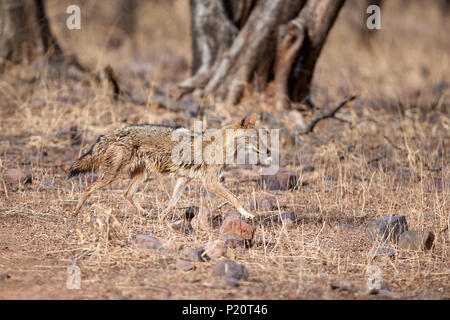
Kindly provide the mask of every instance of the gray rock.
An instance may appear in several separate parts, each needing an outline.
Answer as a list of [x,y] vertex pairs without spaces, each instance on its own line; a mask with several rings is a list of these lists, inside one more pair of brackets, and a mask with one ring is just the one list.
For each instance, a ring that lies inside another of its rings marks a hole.
[[346,232],[360,232],[365,230],[357,226],[350,224],[338,224],[334,226],[334,229],[339,231]]
[[392,257],[395,255],[395,251],[393,249],[384,247],[380,247],[380,248],[370,250],[368,254],[369,257],[377,257],[382,256],[391,258]]
[[246,280],[249,278],[249,274],[248,270],[244,265],[236,263],[231,260],[222,260],[217,263],[215,268],[213,271],[214,276],[222,278],[227,284],[235,287],[239,285],[239,280],[243,279]]
[[195,264],[193,262],[180,259],[181,258],[178,258],[176,266],[179,269],[185,271],[189,271],[195,269]]
[[32,175],[30,170],[13,168],[14,169],[7,169],[3,174],[3,176],[4,180],[10,183],[19,184],[25,184],[32,183]]
[[280,224],[284,224],[287,228],[291,228],[295,226],[296,217],[295,214],[294,210],[290,210],[286,212],[284,212],[279,215],[274,216],[273,219],[275,222],[279,222]]
[[180,233],[188,235],[194,233],[194,230],[191,224],[188,220],[181,220],[171,224],[172,231],[173,230]]
[[194,216],[198,214],[199,210],[199,207],[197,206],[190,206],[186,208],[185,213],[185,219],[188,219],[186,220],[191,221],[194,217]]
[[250,209],[254,210],[255,209],[262,211],[269,211],[273,210],[277,208],[277,200],[275,196],[271,195],[264,195],[257,199],[256,204],[252,202],[250,206]]
[[133,247],[143,253],[154,253],[158,252],[165,253],[172,253],[176,251],[176,245],[170,241],[156,238],[146,235],[140,234],[133,237],[131,241]]
[[5,273],[0,273],[0,280],[5,280],[11,278],[11,276],[9,274]]
[[221,240],[217,240],[209,242],[208,242],[200,247],[204,250],[204,251],[202,255],[206,260],[215,259],[222,257],[225,253],[226,249],[225,242]]
[[433,231],[429,229],[422,231],[410,230],[402,233],[399,238],[398,245],[400,248],[410,250],[417,250],[419,251],[432,249],[434,243],[435,235]]
[[204,248],[199,247],[201,248],[186,248],[179,251],[179,258],[183,260],[197,262],[204,261],[208,261],[211,259],[208,256],[203,254],[205,252]]
[[226,234],[225,234],[220,237],[220,238],[223,242],[224,241],[226,247],[233,248],[237,248],[241,247],[242,248],[246,247],[247,241],[244,239],[238,236]]
[[294,171],[285,168],[281,168],[273,175],[262,175],[258,181],[258,186],[265,187],[270,190],[288,190],[296,188],[299,180],[298,174]]
[[408,225],[405,216],[385,216],[378,219],[369,222],[366,226],[365,230],[373,240],[379,240],[385,242],[389,240],[397,242],[400,234],[408,230]]

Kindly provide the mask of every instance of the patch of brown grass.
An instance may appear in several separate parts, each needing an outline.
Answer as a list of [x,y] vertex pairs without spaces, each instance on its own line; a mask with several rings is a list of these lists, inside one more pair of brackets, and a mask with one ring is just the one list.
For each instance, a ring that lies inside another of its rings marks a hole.
[[[298,170],[303,165],[314,165],[314,171],[301,173],[301,187],[294,191],[273,191],[281,208],[272,212],[257,212],[258,221],[289,209],[295,209],[297,220],[294,228],[288,229],[278,223],[258,224],[254,246],[249,249],[229,249],[226,256],[248,267],[251,278],[236,289],[218,286],[211,274],[215,262],[198,263],[196,271],[184,272],[175,268],[176,257],[167,253],[143,256],[120,243],[111,242],[92,233],[86,223],[69,218],[81,190],[94,179],[90,174],[70,181],[65,181],[67,168],[97,136],[131,123],[154,123],[167,118],[183,126],[185,116],[158,109],[149,96],[148,104],[144,106],[113,102],[108,83],[97,84],[91,80],[60,79],[40,67],[39,62],[29,66],[17,66],[0,77],[0,170],[11,168],[28,168],[32,170],[33,183],[24,185],[6,183],[0,173],[0,271],[11,275],[10,279],[0,281],[0,298],[46,298],[255,299],[450,298],[449,275],[450,268],[449,197],[450,178],[448,148],[449,143],[448,86],[439,91],[438,83],[449,83],[449,41],[441,31],[447,23],[433,5],[424,10],[419,1],[404,9],[392,2],[383,11],[383,28],[369,48],[361,46],[345,17],[354,14],[349,7],[345,9],[331,35],[318,64],[315,80],[314,98],[318,105],[327,105],[352,92],[361,96],[339,114],[353,125],[331,120],[320,123],[313,134],[300,137],[302,144],[283,144],[281,152],[282,165]],[[167,203],[174,184],[173,179],[154,175],[137,194],[153,216],[147,219],[140,217],[122,197],[126,178],[92,195],[82,212],[89,215],[102,214],[110,209],[121,225],[127,239],[139,233],[172,240],[185,247],[194,247],[218,237],[218,230],[198,231],[193,235],[180,235],[168,227],[183,214],[183,208],[164,216],[160,213]],[[165,68],[158,55],[171,51],[189,61],[188,20],[184,1],[176,1],[176,10],[172,12],[160,2],[154,6],[147,4],[140,14],[138,41],[142,60],[156,69],[142,79],[129,74],[122,79],[136,90],[149,91],[148,81],[179,78],[180,74]],[[368,258],[368,252],[382,244],[370,242],[363,232],[335,229],[336,224],[351,224],[362,227],[370,220],[386,215],[405,215],[410,229],[422,230],[430,227],[436,233],[435,248],[430,252],[407,252],[397,249],[395,258]],[[64,38],[64,30],[57,30],[57,35],[84,61],[98,69],[115,60],[126,68],[136,60],[127,46],[116,51],[106,49],[101,32],[83,32],[90,30],[109,30],[108,16],[113,16],[107,7],[92,25],[86,22],[84,31]],[[376,265],[381,269],[383,282],[394,294],[368,296],[363,291],[333,290],[329,285],[340,280],[348,280],[360,287],[366,287],[368,267]],[[235,183],[232,178],[240,178],[244,169],[229,170],[227,185],[248,208],[257,196],[264,192],[253,182]],[[208,114],[222,115],[226,120],[249,110],[269,110],[270,104],[249,98],[238,109],[218,103]],[[198,205],[205,190],[195,181],[180,200],[178,207]],[[66,290],[67,267],[74,264],[80,267],[82,274],[81,290]],[[219,197],[206,196],[204,203],[213,209],[223,202]],[[60,22],[62,5],[54,2],[52,19]],[[220,211],[224,213],[232,208],[227,204]],[[257,168],[252,168],[249,175],[257,175]]]

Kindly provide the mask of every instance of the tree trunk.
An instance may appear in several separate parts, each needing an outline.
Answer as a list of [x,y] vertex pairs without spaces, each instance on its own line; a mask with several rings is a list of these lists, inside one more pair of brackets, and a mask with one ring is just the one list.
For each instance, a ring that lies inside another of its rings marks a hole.
[[0,66],[4,66],[8,62],[13,64],[18,63],[29,62],[39,53],[48,54],[48,60],[53,63],[60,63],[64,62],[75,66],[82,70],[84,70],[79,64],[74,56],[65,56],[57,40],[51,32],[49,20],[46,14],[45,8],[43,0],[36,0],[32,1],[24,0],[0,0]]
[[0,3],[0,66],[3,66],[6,62],[17,63],[24,61],[29,61],[36,53],[36,48],[39,44],[39,40],[36,31],[36,25],[34,7],[30,3],[23,0],[2,0]]
[[235,104],[240,101],[246,88],[264,89],[270,81],[275,80],[277,109],[287,109],[290,101],[301,101],[309,95],[310,84],[316,62],[327,35],[333,24],[345,0],[194,0],[190,0],[191,8],[191,24],[193,59],[192,77],[180,84],[181,91],[188,92],[198,88],[203,93],[210,94]]
[[127,37],[131,38],[134,36],[136,29],[136,18],[137,0],[120,0],[118,4],[118,20],[117,25],[124,33]]

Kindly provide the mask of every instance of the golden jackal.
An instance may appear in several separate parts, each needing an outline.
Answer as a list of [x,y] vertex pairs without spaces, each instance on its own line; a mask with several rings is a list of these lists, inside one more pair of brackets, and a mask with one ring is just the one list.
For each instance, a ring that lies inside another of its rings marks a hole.
[[[123,173],[129,173],[131,180],[124,196],[141,214],[149,215],[139,204],[134,201],[134,196],[139,186],[152,171],[178,177],[169,205],[165,211],[167,212],[175,206],[190,179],[198,178],[203,182],[207,189],[216,193],[228,201],[244,216],[250,218],[255,217],[246,211],[235,196],[220,183],[221,175],[226,162],[235,157],[238,147],[234,142],[236,138],[245,138],[249,141],[246,131],[241,129],[253,129],[256,119],[256,114],[244,118],[235,124],[215,131],[215,135],[208,141],[201,140],[199,145],[192,141],[193,135],[186,129],[178,129],[157,125],[131,125],[119,130],[112,134],[100,136],[87,153],[76,160],[70,169],[68,179],[81,173],[95,169],[99,169],[99,176],[97,180],[83,191],[73,215],[76,216],[89,195],[95,190],[106,186],[114,181]],[[249,146],[258,153],[269,155],[271,153],[261,140],[255,141],[259,148],[255,148],[254,143]],[[185,144],[177,142],[174,138],[175,133],[181,133],[188,137]],[[188,157],[179,158],[178,152],[187,146],[188,152]],[[201,158],[199,162],[189,156],[197,152],[201,151]],[[250,147],[246,144],[246,148]]]

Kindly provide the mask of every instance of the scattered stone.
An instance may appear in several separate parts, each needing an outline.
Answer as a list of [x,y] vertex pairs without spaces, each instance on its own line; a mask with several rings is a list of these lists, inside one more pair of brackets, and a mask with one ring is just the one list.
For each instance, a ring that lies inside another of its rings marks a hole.
[[408,230],[408,225],[405,216],[384,216],[380,218],[369,222],[366,226],[365,230],[373,240],[380,240],[384,242],[389,240],[397,242],[400,234]]
[[259,186],[264,188],[265,187],[270,190],[288,190],[296,188],[299,180],[298,178],[298,174],[294,171],[285,168],[281,168],[273,175],[262,175],[257,181]]
[[339,231],[346,232],[359,232],[364,231],[364,229],[357,226],[355,226],[351,224],[338,224],[334,226],[334,229]]
[[189,271],[195,269],[195,265],[193,262],[184,260],[179,258],[177,260],[176,267],[184,271]]
[[239,280],[243,279],[246,280],[249,278],[249,274],[248,270],[244,265],[236,263],[230,260],[220,260],[216,265],[213,271],[213,275],[221,278],[229,285],[235,287],[239,286]]
[[369,257],[373,258],[382,256],[391,258],[392,257],[393,257],[395,253],[393,249],[384,247],[380,247],[380,248],[373,249],[369,251],[368,256]]
[[434,243],[435,235],[432,230],[428,229],[424,231],[419,231],[413,230],[407,231],[401,234],[399,238],[398,245],[400,248],[410,250],[417,250],[419,251],[424,250],[428,250],[432,249]]
[[251,210],[270,211],[274,210],[278,208],[277,200],[275,196],[271,195],[263,195],[256,200],[256,207],[254,202],[251,203],[250,208]]
[[224,255],[226,250],[225,243],[224,241],[220,240],[216,240],[207,243],[200,247],[204,250],[203,256],[207,256],[207,260],[213,259],[216,259],[223,256]]
[[11,277],[9,274],[5,273],[0,273],[0,281],[3,280],[10,279]]
[[330,286],[332,290],[345,291],[352,293],[360,290],[360,288],[350,281],[346,280],[340,280],[338,281],[337,281],[330,283]]
[[234,235],[249,241],[251,241],[253,238],[255,230],[255,227],[251,225],[243,218],[238,214],[231,213],[233,214],[228,214],[223,222],[222,226],[220,228],[219,233],[222,235],[226,234],[230,235]]
[[224,243],[226,247],[233,248],[239,248],[239,247],[243,248],[247,246],[247,241],[244,239],[238,236],[225,234],[220,237],[220,238]]
[[12,169],[8,169],[4,172],[3,177],[7,182],[17,184],[31,184],[32,182],[32,177],[31,172],[32,171],[23,169],[14,168]]
[[197,262],[205,261],[209,261],[210,257],[204,254],[205,250],[201,247],[199,248],[185,248],[179,251],[179,258],[183,260]]
[[172,230],[173,230],[180,233],[188,235],[194,233],[194,229],[189,221],[185,220],[181,220],[171,224],[171,226]]
[[277,215],[273,217],[273,220],[277,222],[283,223],[286,227],[287,228],[291,228],[295,227],[295,224],[296,218],[294,210],[289,210],[289,211],[281,213],[280,215]]
[[199,209],[198,214],[197,214],[193,217],[192,222],[193,225],[196,229],[209,230],[219,227],[222,221],[222,219],[220,213],[214,210],[210,210],[210,209],[202,205]]
[[133,237],[131,241],[133,247],[141,252],[146,254],[161,253],[171,253],[175,252],[177,248],[175,244],[167,240],[160,239],[152,237],[147,235],[140,234]]
[[199,212],[199,207],[195,206],[190,206],[186,208],[185,215],[185,219],[188,219],[186,220],[191,221]]

